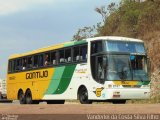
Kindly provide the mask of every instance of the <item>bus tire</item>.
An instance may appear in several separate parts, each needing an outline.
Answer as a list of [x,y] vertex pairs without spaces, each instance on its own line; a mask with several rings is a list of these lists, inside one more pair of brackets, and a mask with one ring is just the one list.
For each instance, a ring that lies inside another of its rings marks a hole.
[[115,100],[111,102],[114,104],[125,104],[126,102],[126,100]]
[[39,101],[37,100],[32,100],[32,94],[30,90],[28,89],[26,92],[25,96],[26,100],[26,104],[39,104]]
[[87,87],[81,87],[78,92],[78,94],[79,100],[81,104],[92,104],[92,101],[88,100],[88,92],[86,88]]
[[65,100],[47,100],[47,102],[46,100],[47,104],[64,104],[65,102]]
[[18,93],[18,97],[20,104],[26,104],[25,96],[22,90],[21,89]]

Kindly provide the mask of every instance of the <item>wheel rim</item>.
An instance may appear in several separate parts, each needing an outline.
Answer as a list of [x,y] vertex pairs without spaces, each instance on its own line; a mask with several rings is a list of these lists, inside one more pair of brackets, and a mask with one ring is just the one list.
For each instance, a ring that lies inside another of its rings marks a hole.
[[30,93],[27,93],[26,98],[26,102],[27,104],[31,104],[32,102],[32,98]]
[[86,90],[84,88],[83,90],[80,95],[81,95],[80,98],[80,99],[82,102],[86,102],[88,99],[88,94]]
[[25,100],[24,102],[24,97],[23,93],[20,93],[19,99],[20,103],[20,104],[24,104]]

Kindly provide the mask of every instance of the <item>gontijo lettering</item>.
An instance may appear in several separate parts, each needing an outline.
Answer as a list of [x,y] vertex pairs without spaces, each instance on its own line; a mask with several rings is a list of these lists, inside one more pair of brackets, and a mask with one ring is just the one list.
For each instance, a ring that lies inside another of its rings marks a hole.
[[48,70],[44,71],[40,72],[42,71],[34,72],[26,73],[26,79],[33,79],[40,78],[44,78],[48,77],[48,71],[46,71]]

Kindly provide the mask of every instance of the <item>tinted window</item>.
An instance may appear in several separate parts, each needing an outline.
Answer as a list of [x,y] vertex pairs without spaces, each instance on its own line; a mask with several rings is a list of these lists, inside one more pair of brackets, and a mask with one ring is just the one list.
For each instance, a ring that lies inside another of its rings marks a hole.
[[65,51],[65,61],[67,62],[71,62],[72,61],[71,54],[71,48],[67,49]]
[[106,45],[107,51],[113,51],[120,52],[124,52],[139,53],[145,53],[144,44],[142,43],[136,42],[132,42],[118,41],[106,41]]
[[25,57],[26,58],[22,58],[22,70],[26,70],[27,64],[27,58]]
[[36,68],[38,67],[38,55],[35,55],[34,58],[34,62],[33,67]]
[[28,69],[33,68],[33,57],[31,55],[29,58],[28,56],[27,63],[27,68],[30,68]]
[[44,58],[43,54],[39,54],[41,55],[38,55],[38,66],[41,67],[43,66],[44,62]]
[[84,46],[80,46],[80,57],[82,61],[83,59],[83,61],[87,59],[87,45],[82,45]]
[[18,71],[22,70],[22,59],[17,59],[16,62],[16,71]]
[[57,59],[56,55],[57,57],[56,52],[51,52],[51,64],[56,65],[57,64],[57,60],[56,57]]
[[16,60],[13,60],[13,70],[15,73],[16,69]]
[[64,55],[64,50],[60,50],[59,53],[59,63],[64,63],[65,62]]
[[103,50],[102,41],[95,41],[97,42],[92,42],[91,45],[91,52],[92,54],[100,52]]
[[43,60],[44,62],[43,55],[43,54],[39,55],[35,55],[34,58],[34,68],[42,67],[43,65]]
[[9,61],[8,68],[8,72],[12,72],[12,61]]
[[74,54],[73,57],[74,62],[75,61],[79,61],[80,59],[80,51],[79,46],[75,47],[73,49]]
[[45,61],[44,62],[44,66],[47,66],[51,64],[50,57],[51,59],[50,52],[47,53],[45,53],[45,58],[44,56]]

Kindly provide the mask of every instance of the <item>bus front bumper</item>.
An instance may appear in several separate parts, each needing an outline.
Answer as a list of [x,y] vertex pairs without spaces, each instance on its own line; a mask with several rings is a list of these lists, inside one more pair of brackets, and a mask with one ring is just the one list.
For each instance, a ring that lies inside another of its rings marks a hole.
[[109,89],[111,90],[106,90],[106,93],[111,93],[109,94],[108,95],[108,99],[149,99],[150,97],[150,90],[148,89],[124,89],[126,90],[120,89]]
[[114,100],[119,99],[149,99],[150,97],[150,89],[135,88],[131,89],[133,88],[123,89],[119,89],[115,88],[117,89],[111,88],[113,89],[103,89],[100,96],[95,95],[97,94],[93,94],[89,97],[93,96],[92,97],[91,99],[96,100],[108,100],[112,99],[112,100],[116,99]]

